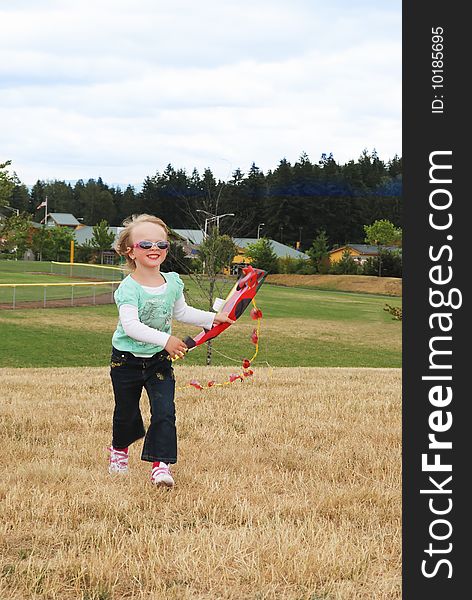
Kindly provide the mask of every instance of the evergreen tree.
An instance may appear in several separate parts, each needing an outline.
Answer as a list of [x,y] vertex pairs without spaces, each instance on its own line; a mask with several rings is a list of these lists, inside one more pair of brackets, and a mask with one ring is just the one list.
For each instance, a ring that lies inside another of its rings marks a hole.
[[21,213],[31,213],[30,197],[28,189],[26,185],[20,183],[16,183],[13,188],[11,193],[10,204],[11,207],[17,210]]
[[130,216],[139,212],[139,206],[140,198],[136,193],[134,187],[128,185],[123,194],[121,200],[118,204],[117,209],[117,216],[116,225],[120,226],[124,220],[126,218]]
[[139,212],[150,214],[161,217],[161,204],[159,196],[159,185],[160,175],[158,171],[153,177],[147,176],[144,180],[138,203],[139,207]]
[[276,255],[268,238],[261,238],[253,244],[249,244],[246,248],[246,255],[251,258],[251,263],[254,267],[265,270],[269,273],[277,273],[278,269],[278,260]]
[[313,242],[311,248],[307,250],[307,253],[310,257],[315,273],[327,273],[329,269],[330,263],[329,261],[328,238],[325,231],[321,229]]
[[377,152],[374,150],[371,155],[368,152],[365,148],[358,160],[364,184],[368,189],[372,190],[379,186],[382,182],[384,177],[387,173],[385,163],[382,162],[378,156]]
[[38,206],[44,202],[46,198],[45,189],[45,185],[42,181],[38,180],[37,181],[32,188],[30,195],[31,199],[31,203],[33,218],[34,222],[40,222],[44,217],[44,208],[38,209]]
[[237,217],[244,226],[241,237],[256,237],[258,225],[262,222],[262,218],[264,214],[264,206],[267,193],[265,178],[264,173],[253,162],[247,176],[238,187],[242,202],[239,208],[239,214]]
[[293,171],[290,162],[284,158],[280,161],[278,166],[268,179],[268,196],[265,203],[264,217],[265,229],[268,237],[282,242],[281,230],[285,233],[285,239],[287,239],[287,232],[292,233],[294,229],[293,220],[298,205],[292,201],[296,196],[296,191],[293,176]]
[[0,163],[0,207],[9,206],[10,201],[13,190],[17,182],[17,177],[9,173],[7,169],[11,164],[11,159],[3,163]]
[[106,220],[102,220],[93,227],[93,236],[91,242],[92,247],[98,250],[100,254],[100,263],[103,264],[103,255],[104,251],[110,250],[114,241],[115,237],[114,233],[109,231],[109,225]]
[[164,221],[174,228],[182,228],[186,226],[188,211],[193,209],[193,191],[191,188],[189,179],[184,169],[178,169],[170,172],[166,179],[165,184],[164,208],[163,217]]
[[76,184],[75,190],[78,190],[78,212],[80,212],[84,223],[92,226],[98,223],[103,219],[112,220],[115,218],[116,211],[112,196],[109,190],[105,189],[102,183],[89,179],[85,185],[80,185]]
[[232,183],[237,185],[238,184],[244,179],[244,172],[243,174],[240,168],[237,168],[232,174]]
[[[209,215],[196,210],[202,210],[213,215],[235,213],[235,218],[221,220],[221,232],[236,237],[256,237],[260,223],[264,223],[264,233],[269,237],[294,246],[303,227],[303,246],[308,249],[313,243],[316,231],[325,230],[329,244],[362,243],[365,235],[364,224],[386,219],[398,229],[402,225],[402,158],[397,156],[387,163],[383,163],[375,151],[364,150],[358,159],[339,166],[332,154],[326,153],[314,164],[304,151],[293,165],[284,157],[275,169],[264,174],[253,162],[246,175],[237,167],[228,183],[217,181],[208,167],[201,176],[195,168],[188,177],[184,169],[176,169],[170,164],[160,173],[145,178],[141,192],[137,193],[130,185],[124,191],[107,186],[100,177],[96,180],[78,181],[73,188],[63,181],[46,182],[38,180],[28,195],[25,187],[16,179],[8,196],[11,207],[32,213],[34,221],[41,221],[45,210],[35,210],[48,196],[48,211],[53,212],[69,212],[82,219],[85,224],[95,225],[105,218],[110,224],[120,225],[125,217],[135,213],[148,212],[162,218],[171,228],[202,228]],[[0,170],[3,174],[0,185],[5,197],[6,162]]]
[[59,261],[68,261],[70,257],[70,250],[71,242],[74,238],[73,231],[66,227],[56,226],[58,227],[47,227],[50,231],[50,244],[52,256],[48,259]]
[[390,176],[391,177],[395,179],[396,178],[401,177],[402,173],[402,158],[397,155],[395,155],[387,164],[388,172]]
[[109,220],[109,226],[120,226],[125,216],[122,216],[123,200],[124,194],[120,187],[117,187],[110,187],[109,190],[112,196],[114,206],[115,210],[115,214],[114,218]]
[[77,217],[82,215],[76,215],[76,205],[74,199],[74,192],[70,184],[67,184],[63,181],[54,180],[56,181],[46,182],[48,183],[42,182],[43,196],[48,198],[48,212],[53,213],[55,212],[60,213],[70,213]]
[[348,248],[346,248],[343,253],[341,260],[340,260],[332,265],[330,271],[333,274],[358,274],[359,270],[359,266],[358,264],[351,255]]
[[32,235],[31,248],[38,260],[42,261],[45,260],[50,260],[54,258],[53,253],[53,246],[51,236],[51,228],[44,225],[34,229]]

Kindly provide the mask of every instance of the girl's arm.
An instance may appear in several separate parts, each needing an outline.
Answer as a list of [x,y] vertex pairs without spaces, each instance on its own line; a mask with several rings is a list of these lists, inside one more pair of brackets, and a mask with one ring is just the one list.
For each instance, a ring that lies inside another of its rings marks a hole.
[[173,317],[177,320],[190,325],[200,326],[207,330],[212,328],[213,326],[216,313],[215,313],[194,308],[187,305],[183,293],[182,296],[175,302],[173,312]]
[[228,314],[220,312],[216,313],[209,311],[205,311],[188,306],[183,295],[174,304],[173,316],[175,319],[186,323],[192,325],[200,326],[207,330],[211,329],[216,324],[225,322],[234,323],[234,321],[228,318]]

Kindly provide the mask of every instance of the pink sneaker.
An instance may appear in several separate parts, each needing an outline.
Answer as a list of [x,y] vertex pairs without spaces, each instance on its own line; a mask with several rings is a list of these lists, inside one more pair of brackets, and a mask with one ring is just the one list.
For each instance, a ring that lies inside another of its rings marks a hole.
[[110,474],[117,473],[122,474],[126,474],[128,471],[128,454],[127,450],[121,449],[123,450],[116,449],[111,446],[107,449],[110,453],[109,460],[109,467],[108,469]]
[[165,486],[170,488],[174,486],[174,480],[171,474],[169,465],[163,462],[154,463],[151,473],[151,482],[158,486]]

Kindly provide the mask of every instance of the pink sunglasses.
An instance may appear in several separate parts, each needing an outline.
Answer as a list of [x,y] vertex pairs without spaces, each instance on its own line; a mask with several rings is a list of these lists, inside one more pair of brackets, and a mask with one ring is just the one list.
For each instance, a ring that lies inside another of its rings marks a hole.
[[154,247],[161,250],[167,250],[170,246],[170,242],[162,240],[162,241],[153,242],[148,240],[142,240],[133,244],[133,248],[138,248],[145,250],[149,250]]

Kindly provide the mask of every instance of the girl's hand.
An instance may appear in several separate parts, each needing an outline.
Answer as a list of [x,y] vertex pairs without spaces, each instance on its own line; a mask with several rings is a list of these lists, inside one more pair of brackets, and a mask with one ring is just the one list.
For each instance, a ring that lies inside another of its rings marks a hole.
[[224,312],[220,312],[215,315],[213,323],[215,324],[228,323],[232,324],[236,322],[228,317],[228,313]]
[[165,350],[170,354],[171,358],[183,358],[188,348],[184,342],[178,338],[174,336],[170,336],[165,346]]

